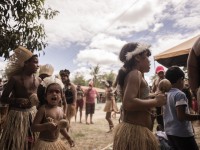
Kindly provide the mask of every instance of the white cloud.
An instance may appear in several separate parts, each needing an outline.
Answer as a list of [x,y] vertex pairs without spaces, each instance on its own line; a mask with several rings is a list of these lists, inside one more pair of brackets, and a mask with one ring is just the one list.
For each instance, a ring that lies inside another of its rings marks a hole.
[[117,65],[119,61],[118,59],[118,55],[115,54],[111,52],[103,50],[95,49],[87,49],[80,51],[78,55],[77,56],[77,61],[81,61],[81,62],[83,61],[87,63],[89,64],[87,65],[95,65],[99,64],[104,65],[112,65],[116,64]]

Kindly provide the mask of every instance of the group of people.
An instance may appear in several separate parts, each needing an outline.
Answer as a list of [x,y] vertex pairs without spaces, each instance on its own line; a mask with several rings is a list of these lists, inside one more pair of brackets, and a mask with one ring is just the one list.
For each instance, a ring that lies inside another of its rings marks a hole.
[[[117,79],[118,88],[123,100],[122,101],[122,121],[116,128],[114,136],[113,150],[125,150],[123,149],[135,150],[139,149],[146,150],[157,150],[161,149],[161,144],[152,131],[155,117],[160,126],[159,130],[163,130],[167,137],[169,143],[169,147],[163,149],[182,150],[197,150],[199,149],[194,136],[194,132],[191,121],[200,120],[200,114],[190,114],[190,111],[187,97],[183,91],[185,75],[183,71],[177,66],[169,67],[165,73],[162,67],[157,67],[156,72],[160,78],[153,83],[157,85],[153,90],[155,93],[153,96],[149,94],[149,87],[144,78],[144,73],[148,72],[150,68],[150,62],[148,58],[151,54],[149,49],[150,45],[139,43],[128,43],[123,46],[119,56],[120,60],[124,63],[118,74]],[[200,37],[195,43],[190,52],[188,59],[187,67],[188,69],[189,85],[193,93],[199,102],[198,96],[200,91],[199,89],[200,83]],[[168,79],[161,84],[166,88],[170,86],[169,90],[165,94],[159,89],[161,82],[163,78]],[[156,108],[156,113],[154,112],[154,108]]]
[[[75,115],[75,121],[78,107],[80,112],[80,122],[82,122],[83,97],[86,96],[86,124],[93,124],[93,116],[95,108],[95,99],[98,95],[97,91],[93,88],[93,84],[89,82],[89,88],[84,92],[79,84],[77,87],[69,80],[70,71],[65,69],[60,71],[61,80],[57,77],[52,76],[53,72],[53,68],[50,64],[40,68],[40,73],[38,77],[35,74],[39,68],[38,56],[33,54],[32,52],[23,47],[19,46],[11,57],[5,71],[9,81],[4,86],[0,101],[4,104],[9,104],[9,109],[6,121],[0,139],[0,146],[2,150],[27,149],[53,149],[51,150],[69,149],[74,146],[74,142],[68,134],[68,130],[70,126],[71,118]],[[113,150],[148,150],[157,150],[161,149],[159,141],[153,133],[154,120],[156,118],[161,130],[165,131],[169,141],[170,149],[185,150],[195,150],[199,149],[195,140],[194,133],[191,121],[200,120],[200,114],[190,114],[188,100],[183,90],[185,74],[179,67],[175,66],[169,67],[165,73],[161,66],[156,69],[159,79],[154,82],[153,92],[156,94],[150,95],[150,91],[149,86],[144,77],[144,73],[149,72],[150,68],[149,56],[151,56],[150,45],[142,43],[136,43],[132,42],[124,45],[119,54],[119,59],[123,62],[123,66],[119,70],[115,84],[116,93],[121,97],[122,101],[120,123],[115,127],[114,131]],[[188,60],[188,67],[189,85],[194,95],[198,100],[198,89],[200,85],[200,39],[198,39],[191,50]],[[109,132],[113,131],[114,125],[111,118],[111,113],[118,111],[115,101],[112,81],[105,81],[106,93],[106,101],[104,110],[106,113],[106,117],[109,127]],[[171,87],[167,93],[163,93],[159,88],[159,84],[164,78],[169,81]],[[60,133],[67,140],[69,144],[64,143],[59,137]]]
[[[80,123],[82,123],[82,113],[84,102],[83,98],[85,95],[86,103],[85,102],[86,109],[86,124],[93,124],[93,115],[95,111],[95,101],[99,93],[93,87],[93,82],[90,82],[87,90],[83,91],[80,85],[75,86],[69,79],[70,71],[66,69],[59,72],[60,78],[53,75],[54,69],[52,65],[48,64],[39,66],[38,56],[33,54],[33,53],[24,47],[20,46],[14,50],[14,54],[10,58],[5,70],[5,73],[8,79],[8,82],[2,86],[3,91],[0,99],[1,105],[8,105],[9,110],[6,117],[0,137],[0,148],[4,150],[12,149],[10,150],[19,149],[33,149],[37,150],[42,149],[69,149],[75,145],[74,141],[71,138],[68,133],[70,126],[71,119],[75,116],[75,121],[76,121],[78,109],[80,112]],[[112,130],[114,126],[111,119],[111,113],[113,110],[114,101],[111,88],[111,82],[108,86],[108,99],[113,99],[112,103],[107,105],[105,111],[110,113],[106,118],[108,120],[110,131]],[[68,141],[68,145],[60,139],[60,134]],[[37,77],[36,75],[39,68],[39,74]]]

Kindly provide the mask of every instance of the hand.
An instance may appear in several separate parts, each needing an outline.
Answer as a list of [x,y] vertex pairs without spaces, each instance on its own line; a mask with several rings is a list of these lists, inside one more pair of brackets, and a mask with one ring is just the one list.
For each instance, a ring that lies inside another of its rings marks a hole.
[[51,131],[53,130],[57,130],[57,124],[53,122],[48,122],[47,125],[47,129]]
[[167,96],[164,94],[160,93],[161,94],[157,94],[155,97],[156,103],[156,107],[159,107],[165,105],[167,100]]

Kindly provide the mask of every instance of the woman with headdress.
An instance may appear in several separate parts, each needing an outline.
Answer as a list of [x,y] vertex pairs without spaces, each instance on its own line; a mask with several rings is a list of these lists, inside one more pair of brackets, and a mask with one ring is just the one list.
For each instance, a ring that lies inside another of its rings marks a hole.
[[[50,64],[46,64],[44,65],[40,65],[39,70],[39,76],[42,80],[42,81],[46,78],[52,76],[54,71],[54,67]],[[44,97],[45,95],[45,90],[46,88],[42,85],[44,84],[40,84],[38,88],[37,93],[39,101],[39,105],[38,108],[46,103],[46,101]],[[60,106],[62,106],[65,111],[66,109],[66,102],[63,98],[61,102],[60,101]]]
[[36,105],[38,104],[37,91],[38,86],[42,80],[38,77],[33,76],[37,71],[39,67],[38,64],[38,56],[33,54],[32,52],[25,48],[20,46],[14,50],[14,54],[10,58],[5,71],[8,79],[8,81],[4,87],[4,91],[3,91],[1,99],[0,99],[2,103],[9,105],[9,110],[7,118],[0,141],[0,148],[4,150],[13,149],[21,149],[26,150],[31,148],[35,138],[35,134],[31,131],[30,127],[35,116],[36,112]]
[[106,112],[106,116],[105,118],[108,122],[109,126],[109,130],[108,133],[111,132],[112,132],[112,131],[114,127],[114,126],[113,122],[111,118],[111,114],[114,110],[114,112],[118,112],[118,110],[117,106],[115,102],[115,99],[113,90],[112,85],[112,81],[107,80],[107,81],[104,82],[106,87],[105,94],[106,99],[106,103],[104,108],[104,112]]
[[157,94],[155,99],[149,99],[148,96],[149,92],[149,88],[147,83],[144,78],[144,73],[148,72],[150,68],[150,63],[148,58],[151,54],[149,48],[150,47],[148,44],[136,43],[128,43],[123,46],[119,55],[120,60],[124,63],[123,67],[119,71],[117,78],[118,89],[121,94],[122,98],[122,122],[117,126],[115,132],[114,137],[113,150],[123,150],[127,149],[132,150],[159,150],[159,143],[153,133],[151,132],[152,128],[152,117],[151,108],[161,106],[166,103],[166,96],[163,94]]
[[72,117],[75,116],[76,112],[76,107],[77,91],[75,86],[72,82],[71,84],[69,77],[70,73],[70,71],[66,69],[65,70],[61,70],[59,74],[60,74],[61,79],[64,85],[64,92],[67,104],[66,117],[69,121],[70,124],[70,122]]

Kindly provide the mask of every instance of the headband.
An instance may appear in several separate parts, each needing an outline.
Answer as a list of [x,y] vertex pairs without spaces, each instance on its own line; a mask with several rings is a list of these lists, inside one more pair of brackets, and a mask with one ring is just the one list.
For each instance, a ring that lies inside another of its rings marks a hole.
[[136,49],[130,52],[127,52],[126,57],[126,61],[128,61],[134,56],[141,53],[150,48],[150,45],[145,43],[138,43],[137,47],[135,48]]

